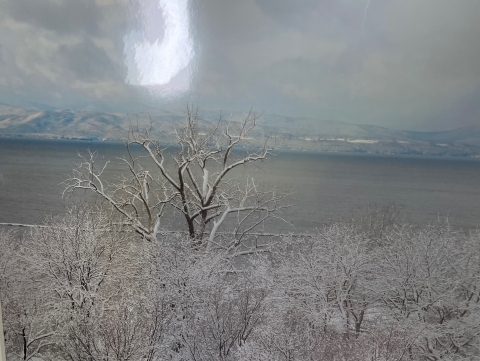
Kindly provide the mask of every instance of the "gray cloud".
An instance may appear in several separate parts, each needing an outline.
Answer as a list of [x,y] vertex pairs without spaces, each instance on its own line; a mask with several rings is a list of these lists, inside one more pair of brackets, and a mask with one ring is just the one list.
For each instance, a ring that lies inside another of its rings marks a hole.
[[53,31],[60,34],[76,34],[85,32],[91,35],[99,35],[100,31],[101,14],[98,10],[94,0],[69,1],[41,0],[15,0],[7,2],[7,10],[11,17],[17,21],[27,23],[32,25],[38,27]]
[[[211,59],[203,64],[205,70],[198,86],[199,95],[205,93],[213,103],[217,94],[228,94],[228,98],[253,98],[268,111],[281,111],[320,118],[333,118],[353,122],[372,123],[400,128],[449,128],[476,121],[475,112],[464,112],[464,118],[454,117],[455,111],[448,110],[465,105],[474,106],[475,101],[468,101],[480,84],[477,66],[480,60],[480,50],[475,40],[480,32],[480,22],[476,21],[480,3],[476,1],[453,2],[446,0],[413,0],[371,1],[364,28],[361,27],[366,1],[303,1],[296,2],[259,0],[242,5],[244,11],[255,15],[244,24],[240,20],[242,11],[238,9],[231,13],[224,9],[224,25],[212,25],[214,31],[210,32],[212,47],[204,51],[210,54]],[[214,9],[218,4],[212,0],[207,3]],[[224,26],[229,30],[221,31],[218,26]],[[221,89],[216,95],[215,89]]]
[[77,103],[97,103],[102,100],[106,106],[115,99],[124,102],[131,92],[124,83],[125,75],[122,34],[126,25],[123,6],[113,0],[81,1],[58,1],[40,0],[36,1],[10,0],[0,3],[0,42],[4,47],[4,65],[0,70],[0,99],[13,100],[17,103],[26,102],[44,102],[58,106],[71,106]]
[[112,61],[104,49],[96,45],[91,41],[85,41],[78,44],[72,45],[71,46],[63,44],[58,49],[58,53],[66,69],[69,69],[76,80],[91,82],[106,80],[120,82],[126,77],[116,69]]

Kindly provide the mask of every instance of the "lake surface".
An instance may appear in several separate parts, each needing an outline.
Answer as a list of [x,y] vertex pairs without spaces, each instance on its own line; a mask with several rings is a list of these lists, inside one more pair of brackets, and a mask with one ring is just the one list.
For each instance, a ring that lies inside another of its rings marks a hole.
[[[274,186],[292,193],[288,201],[293,205],[284,214],[285,219],[292,223],[293,227],[286,224],[276,225],[277,231],[292,232],[310,231],[346,214],[354,208],[374,203],[383,205],[392,202],[404,206],[411,220],[419,223],[432,222],[440,215],[450,215],[450,224],[465,228],[476,227],[480,222],[480,160],[468,158],[446,158],[357,154],[314,153],[282,151],[277,157],[256,167],[243,170],[268,186]],[[85,154],[89,148],[98,152],[99,158],[110,159],[109,174],[120,174],[121,170],[115,163],[115,158],[125,153],[121,143],[0,138],[0,222],[40,223],[46,215],[58,215],[64,211],[65,202],[62,198],[63,182],[71,171],[73,164],[79,160],[77,152]]]

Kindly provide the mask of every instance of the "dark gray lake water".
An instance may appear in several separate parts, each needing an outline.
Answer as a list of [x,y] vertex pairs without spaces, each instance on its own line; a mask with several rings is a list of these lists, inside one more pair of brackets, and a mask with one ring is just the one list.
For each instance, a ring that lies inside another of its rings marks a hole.
[[[476,227],[480,222],[480,160],[468,158],[446,158],[352,154],[289,152],[284,151],[271,161],[249,170],[255,178],[269,186],[276,186],[293,194],[290,198],[291,207],[285,212],[284,217],[293,224],[294,228],[287,225],[278,226],[280,231],[304,232],[310,231],[347,213],[356,207],[366,206],[371,203],[384,204],[394,202],[404,206],[412,221],[422,223],[434,221],[440,215],[450,215],[450,224],[465,228]],[[100,157],[113,160],[125,152],[122,143],[16,139],[0,138],[0,222],[39,223],[46,215],[63,213],[65,201],[60,197],[63,189],[62,183],[78,160],[77,151],[85,155],[87,148],[98,151]],[[119,168],[112,164],[111,173],[120,173]]]

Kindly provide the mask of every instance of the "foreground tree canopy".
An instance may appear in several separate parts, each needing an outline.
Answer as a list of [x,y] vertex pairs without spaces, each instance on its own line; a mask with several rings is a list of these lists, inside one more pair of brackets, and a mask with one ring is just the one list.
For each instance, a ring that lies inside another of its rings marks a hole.
[[269,252],[248,256],[248,267],[236,268],[225,249],[201,250],[191,247],[191,240],[183,234],[171,234],[161,247],[151,242],[131,242],[137,236],[110,219],[111,213],[93,208],[75,207],[70,210],[64,219],[52,220],[23,238],[11,233],[0,233],[1,248],[0,263],[4,270],[0,277],[8,360],[29,360],[35,357],[50,360],[233,360],[334,360],[360,361],[369,360],[478,360],[480,349],[480,235],[455,232],[444,224],[419,228],[404,224],[389,227],[381,239],[369,236],[361,225],[343,222],[333,224],[308,237],[283,236],[272,243]]

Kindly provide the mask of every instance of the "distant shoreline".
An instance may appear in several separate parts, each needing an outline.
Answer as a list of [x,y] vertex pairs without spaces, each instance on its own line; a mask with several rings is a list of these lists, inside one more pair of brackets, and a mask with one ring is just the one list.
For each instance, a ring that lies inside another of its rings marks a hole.
[[[385,152],[362,150],[355,149],[351,150],[346,149],[340,150],[309,149],[307,148],[279,147],[275,149],[280,152],[286,152],[320,154],[356,155],[375,156],[415,157],[443,159],[461,159],[480,160],[480,154],[449,154],[427,153],[421,153],[413,151],[399,152]],[[98,143],[123,144],[124,139],[118,139],[91,137],[66,137],[50,134],[35,135],[31,134],[0,134],[0,140],[4,139],[13,140],[18,139],[27,140],[50,141],[77,142],[88,143],[86,142]],[[176,146],[177,144],[172,142],[164,141],[164,144],[168,146]],[[341,141],[335,141],[339,143],[345,143]],[[373,144],[366,144],[367,147]],[[330,142],[335,142],[330,140]]]

